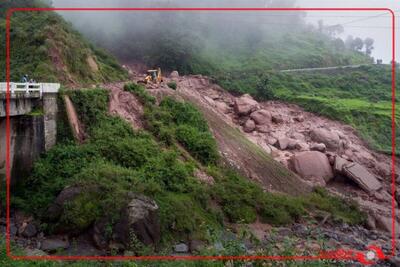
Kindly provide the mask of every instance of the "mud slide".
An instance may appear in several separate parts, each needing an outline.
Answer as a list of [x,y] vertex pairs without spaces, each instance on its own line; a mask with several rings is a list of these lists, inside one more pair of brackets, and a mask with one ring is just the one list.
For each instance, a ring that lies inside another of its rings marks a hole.
[[134,129],[138,129],[143,128],[142,115],[143,117],[143,107],[142,105],[135,95],[132,94],[123,90],[124,83],[115,83],[113,84],[108,84],[103,87],[107,88],[110,92],[110,96],[109,109],[110,114],[114,115],[118,115],[126,120],[131,124]]
[[86,135],[83,129],[83,127],[78,118],[78,116],[74,106],[69,96],[68,95],[64,95],[64,102],[66,110],[68,120],[71,130],[76,141],[80,143],[83,143],[85,139]]
[[306,184],[303,180],[280,163],[274,160],[267,152],[257,145],[250,141],[240,132],[238,128],[233,125],[224,117],[213,108],[199,93],[196,89],[197,86],[201,87],[202,85],[195,82],[196,80],[187,79],[180,84],[180,87],[177,91],[180,96],[187,101],[192,103],[200,109],[207,120],[212,131],[217,141],[219,149],[226,163],[236,169],[244,175],[259,182],[265,190],[282,192],[294,195],[302,194],[311,190],[310,186]]

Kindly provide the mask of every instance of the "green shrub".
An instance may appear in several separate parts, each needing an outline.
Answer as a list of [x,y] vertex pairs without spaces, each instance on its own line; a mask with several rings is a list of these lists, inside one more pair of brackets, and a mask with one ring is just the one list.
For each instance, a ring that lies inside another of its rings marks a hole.
[[168,81],[167,86],[174,90],[176,90],[177,86],[176,82],[174,81],[170,82],[169,83]]
[[94,89],[70,90],[65,92],[71,97],[71,100],[74,104],[76,110],[80,120],[87,128],[91,129],[97,126],[100,121],[104,120],[107,115],[108,111],[109,92],[104,89],[97,88]]
[[[11,28],[11,37],[13,41],[12,49],[18,50],[18,53],[11,53],[11,80],[18,82],[25,73],[39,82],[61,82],[65,84],[89,84],[95,82],[101,82],[123,80],[128,77],[127,71],[117,64],[115,60],[110,54],[99,51],[89,44],[84,37],[72,28],[71,24],[67,23],[60,15],[52,11],[42,13],[34,12],[15,12],[11,18],[13,26]],[[49,6],[41,1],[6,1],[2,1],[0,9],[3,11],[14,7],[24,7]],[[5,26],[2,26],[0,32],[0,50],[4,51],[5,47]],[[87,62],[87,57],[92,57],[98,66],[98,71],[93,70]],[[2,25],[5,20],[5,12],[0,12],[0,18]],[[0,67],[5,69],[5,57],[0,59]],[[5,81],[5,72],[0,72],[0,79]],[[3,7],[5,4],[7,8]]]
[[318,189],[314,192],[303,196],[296,197],[275,193],[264,192],[257,184],[232,172],[221,173],[217,172],[213,172],[216,178],[216,183],[212,189],[212,195],[222,207],[223,211],[230,221],[235,222],[243,222],[250,223],[255,221],[256,215],[260,216],[262,222],[274,225],[285,225],[293,222],[308,214],[313,214],[317,211],[325,211],[332,215],[334,220],[351,224],[359,224],[363,223],[365,219],[365,215],[355,204],[348,201],[328,194],[326,190]]
[[219,157],[217,149],[217,145],[212,135],[209,130],[207,123],[200,112],[191,104],[177,101],[169,97],[163,99],[158,107],[153,107],[145,111],[145,116],[147,124],[147,128],[161,141],[169,146],[175,140],[182,144],[192,156],[204,164],[215,164]]
[[185,148],[191,153],[193,157],[197,159],[201,162],[205,164],[215,164],[218,158],[218,152],[216,143],[211,134],[207,132],[200,132],[195,128],[191,126],[185,125],[181,125],[177,127],[176,133],[176,137],[179,142],[184,145]]
[[125,167],[138,168],[142,166],[152,158],[156,157],[157,153],[160,153],[159,147],[157,145],[153,140],[146,138],[125,138],[121,139],[117,139],[112,142],[107,144],[103,144],[98,146],[99,151],[103,157],[108,159],[116,164],[119,164]]
[[160,106],[161,110],[166,112],[170,115],[162,119],[164,123],[171,123],[171,121],[178,125],[186,124],[198,129],[200,131],[205,132],[209,130],[207,123],[200,111],[191,104],[190,103],[182,102],[177,101],[170,97],[166,97],[161,101]]
[[124,90],[135,94],[139,98],[143,105],[151,105],[156,103],[156,99],[147,92],[144,86],[134,83],[128,83],[124,85]]
[[[56,145],[35,163],[31,176],[27,177],[18,187],[16,191],[16,197],[13,197],[12,204],[16,204],[20,208],[28,212],[33,212],[37,214],[42,214],[60,191],[71,182],[73,176],[80,172],[80,170],[88,165],[93,161],[98,159],[99,155],[95,148],[91,145],[77,146],[73,144],[67,145]],[[25,198],[29,195],[29,199]]]
[[351,225],[360,224],[364,223],[366,219],[366,214],[360,210],[359,206],[354,201],[348,200],[344,200],[336,196],[330,195],[324,188],[318,188],[306,198],[306,204],[310,210],[315,209],[325,211],[331,214],[334,219]]

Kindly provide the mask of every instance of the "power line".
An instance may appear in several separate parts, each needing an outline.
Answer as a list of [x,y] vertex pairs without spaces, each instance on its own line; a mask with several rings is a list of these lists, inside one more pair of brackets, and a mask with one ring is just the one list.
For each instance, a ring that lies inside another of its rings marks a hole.
[[342,23],[340,24],[343,26],[357,22],[362,21],[368,20],[373,18],[380,17],[388,14],[387,13],[387,12],[383,13],[377,15],[371,16],[364,18],[353,20],[348,22]]

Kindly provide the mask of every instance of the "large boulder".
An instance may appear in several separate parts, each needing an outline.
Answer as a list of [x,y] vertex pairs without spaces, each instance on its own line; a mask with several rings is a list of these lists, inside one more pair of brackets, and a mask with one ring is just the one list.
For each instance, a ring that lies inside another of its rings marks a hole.
[[316,128],[312,130],[311,129],[310,135],[311,139],[316,142],[323,143],[328,147],[326,148],[336,149],[339,147],[339,143],[340,139],[339,135],[335,132],[322,128]]
[[114,235],[115,241],[128,247],[132,239],[133,235],[145,245],[157,245],[160,239],[160,225],[158,215],[158,210],[159,208],[155,201],[143,195],[131,194],[130,201],[124,209],[121,214],[120,220],[117,223],[114,228]]
[[256,110],[258,106],[258,102],[253,99],[249,94],[244,94],[244,95],[240,97],[235,99],[234,108],[236,113],[241,116],[250,114],[251,112]]
[[254,131],[254,130],[256,126],[254,121],[250,119],[248,119],[245,123],[243,127],[243,130],[248,133],[250,133],[250,132]]
[[335,173],[339,174],[343,174],[344,170],[344,167],[350,164],[352,164],[353,163],[341,157],[336,155],[334,159],[334,169]]
[[383,177],[389,177],[391,174],[391,166],[388,164],[384,162],[379,162],[377,163],[376,164],[376,168],[380,176],[381,175]]
[[218,110],[223,113],[226,114],[230,112],[229,107],[225,102],[215,101],[215,106],[217,109]]
[[382,186],[381,184],[375,176],[369,172],[366,168],[361,165],[357,163],[353,163],[343,166],[343,174],[345,175],[356,183],[364,190],[369,193],[372,193],[380,189]]
[[60,215],[61,216],[63,209],[64,204],[67,202],[71,201],[76,197],[82,192],[82,188],[80,187],[70,186],[72,187],[65,187],[58,195],[54,202],[50,204],[46,214],[46,218],[52,221],[58,219]]
[[171,72],[170,77],[171,78],[179,78],[179,74],[178,71],[175,70]]
[[41,250],[47,251],[50,252],[56,251],[62,249],[67,249],[70,245],[70,244],[67,238],[63,237],[49,237],[51,238],[46,238],[41,244]]
[[281,137],[280,139],[279,137],[277,144],[279,148],[279,149],[283,150],[288,149],[293,149],[295,148],[297,143],[296,140],[286,137]]
[[258,125],[262,125],[266,124],[271,123],[272,119],[271,113],[266,110],[260,109],[262,110],[259,110],[255,111],[250,114],[251,119]]
[[[380,230],[388,233],[392,233],[392,223],[393,225],[392,219],[391,217],[387,217],[376,213],[374,214],[376,221],[376,228]],[[400,228],[398,224],[397,220],[393,223],[395,223],[395,230],[396,236],[399,236],[399,232]]]
[[310,150],[315,151],[325,152],[326,150],[326,145],[323,143],[315,143],[310,146]]
[[328,159],[326,155],[320,152],[316,151],[307,151],[303,152],[297,153],[290,158],[289,163],[289,168],[300,175],[303,179],[310,180],[310,178],[323,178],[325,182],[329,181],[334,176]]

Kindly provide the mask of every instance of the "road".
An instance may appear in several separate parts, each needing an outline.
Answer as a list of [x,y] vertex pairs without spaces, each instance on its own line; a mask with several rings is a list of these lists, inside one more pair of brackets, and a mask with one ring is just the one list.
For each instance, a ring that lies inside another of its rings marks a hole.
[[358,64],[360,65],[355,65],[337,66],[331,67],[313,68],[306,68],[296,69],[280,70],[280,72],[294,72],[311,71],[328,70],[342,69],[351,68],[358,68],[364,66],[377,65],[375,64]]

